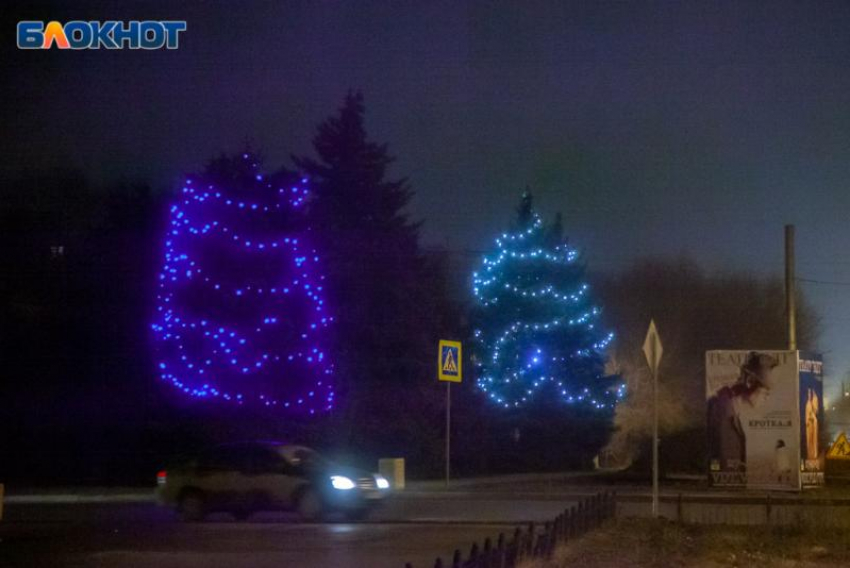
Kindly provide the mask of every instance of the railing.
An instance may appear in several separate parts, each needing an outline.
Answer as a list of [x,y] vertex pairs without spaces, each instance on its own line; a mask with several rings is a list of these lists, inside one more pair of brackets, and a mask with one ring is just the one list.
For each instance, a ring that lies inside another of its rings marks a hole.
[[[758,525],[807,525],[842,528],[850,528],[850,501],[847,497],[821,496],[814,492],[801,494],[789,493],[770,494],[736,493],[725,493],[667,494],[659,496],[660,516],[677,522],[691,524]],[[618,496],[618,510],[622,517],[649,517],[651,497],[646,494],[624,494]]]
[[[494,545],[489,536],[480,547],[477,542],[472,544],[468,555],[465,560],[459,550],[455,550],[450,563],[445,565],[441,557],[436,558],[432,568],[514,568],[522,561],[532,559],[546,559],[551,558],[557,546],[582,535],[598,527],[607,520],[614,518],[616,511],[615,495],[607,492],[592,496],[567,509],[551,522],[547,522],[541,527],[531,522],[525,530],[518,527],[509,541],[502,532]],[[404,568],[413,568],[412,564],[408,562]]]

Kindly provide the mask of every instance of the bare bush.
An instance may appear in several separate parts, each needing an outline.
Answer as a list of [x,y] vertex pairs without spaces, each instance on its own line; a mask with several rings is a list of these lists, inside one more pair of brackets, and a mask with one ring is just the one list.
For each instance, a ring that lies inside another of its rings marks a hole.
[[[625,466],[645,458],[651,436],[652,418],[652,390],[651,377],[641,349],[650,319],[655,320],[665,350],[659,369],[659,429],[664,449],[663,466],[680,470],[701,470],[703,466],[705,409],[704,351],[716,349],[785,349],[787,344],[784,309],[784,288],[781,280],[738,273],[707,274],[686,258],[673,261],[645,260],[616,275],[598,280],[597,290],[605,307],[604,318],[606,325],[618,334],[610,352],[609,371],[622,376],[628,387],[628,399],[618,406],[615,418],[615,431],[604,453],[610,463]],[[819,335],[819,321],[810,304],[800,295],[798,299],[798,344],[802,350],[814,348]]]

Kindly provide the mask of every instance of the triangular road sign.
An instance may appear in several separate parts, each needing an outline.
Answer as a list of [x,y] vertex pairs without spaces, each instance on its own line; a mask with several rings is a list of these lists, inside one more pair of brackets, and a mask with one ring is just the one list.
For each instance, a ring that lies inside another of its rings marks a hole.
[[832,445],[826,455],[827,459],[837,459],[850,460],[850,444],[844,432],[840,432],[836,440]]
[[450,348],[446,350],[446,354],[443,366],[443,372],[450,373],[457,373],[457,367],[454,358],[454,350]]

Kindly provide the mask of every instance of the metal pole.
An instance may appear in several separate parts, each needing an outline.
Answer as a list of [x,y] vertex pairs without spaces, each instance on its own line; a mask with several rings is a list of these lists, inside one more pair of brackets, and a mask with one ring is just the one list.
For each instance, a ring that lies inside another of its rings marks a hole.
[[[657,519],[659,512],[659,463],[658,430],[658,374],[657,369],[653,369],[653,394],[654,400],[653,409],[653,476],[652,499],[652,517]],[[655,360],[654,353],[653,354],[653,360]]]
[[445,484],[448,489],[450,477],[450,436],[451,414],[451,382],[447,382],[446,411],[446,438],[445,443],[446,447],[445,456]]
[[795,230],[794,225],[785,225],[785,285],[788,350],[797,351],[796,330],[796,314],[795,291],[795,252],[794,248]]

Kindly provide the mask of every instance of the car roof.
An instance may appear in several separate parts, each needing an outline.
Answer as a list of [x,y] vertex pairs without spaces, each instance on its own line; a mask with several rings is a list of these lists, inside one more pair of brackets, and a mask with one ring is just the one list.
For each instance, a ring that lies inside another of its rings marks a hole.
[[217,448],[225,448],[245,446],[265,446],[278,447],[288,445],[283,442],[267,440],[246,440],[242,441],[221,443],[213,446]]
[[294,456],[296,452],[303,451],[317,453],[313,449],[306,446],[294,444],[289,444],[277,441],[242,441],[238,442],[233,442],[218,444],[212,449],[228,449],[244,447],[266,447],[282,455],[288,459]]

